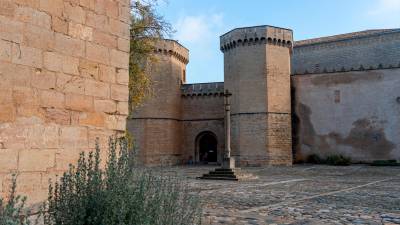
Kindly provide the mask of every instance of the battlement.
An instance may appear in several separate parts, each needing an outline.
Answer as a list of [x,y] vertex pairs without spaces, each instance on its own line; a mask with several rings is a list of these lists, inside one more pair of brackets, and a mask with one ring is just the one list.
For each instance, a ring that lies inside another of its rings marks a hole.
[[224,82],[215,82],[211,83],[203,83],[187,84],[183,84],[181,88],[182,94],[182,96],[204,96],[219,95],[223,95],[224,93]]
[[154,47],[154,53],[159,54],[169,55],[177,59],[183,63],[188,65],[189,59],[189,50],[175,40],[167,39],[160,39],[155,42]]
[[292,62],[292,75],[330,73],[342,72],[397,68],[400,67],[400,29],[382,29],[380,30],[369,30],[338,35],[318,38],[300,41],[295,42],[293,49]]
[[260,26],[237,28],[232,30],[220,36],[220,51],[224,52],[237,47],[242,46],[256,44],[268,44],[292,48],[293,38],[293,32],[289,29],[276,27],[267,25],[262,25],[264,26]]

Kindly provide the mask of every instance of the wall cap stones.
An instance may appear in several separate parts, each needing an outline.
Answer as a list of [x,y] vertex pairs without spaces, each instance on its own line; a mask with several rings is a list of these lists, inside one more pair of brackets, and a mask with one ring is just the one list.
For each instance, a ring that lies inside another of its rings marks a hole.
[[260,44],[266,44],[292,48],[293,38],[293,31],[289,29],[277,27],[267,25],[248,27],[238,28],[234,29],[220,36],[220,51],[225,52],[231,49],[242,46]]
[[178,41],[170,39],[159,39],[155,41],[154,46],[154,53],[157,54],[161,54],[168,55],[175,58],[185,64],[189,64],[189,50],[178,42]]

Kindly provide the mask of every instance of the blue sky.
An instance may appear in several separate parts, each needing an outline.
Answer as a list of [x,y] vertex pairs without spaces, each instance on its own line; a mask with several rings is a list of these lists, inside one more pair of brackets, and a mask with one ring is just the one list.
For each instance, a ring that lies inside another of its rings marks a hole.
[[172,38],[177,40],[190,50],[190,61],[187,68],[187,81],[191,83],[223,81],[223,56],[219,49],[219,36],[228,31],[237,27],[261,25],[266,24],[293,29],[295,40],[299,40],[370,29],[389,28],[400,28],[400,0],[289,0],[283,1],[273,0],[167,0],[159,5],[159,11],[173,26],[176,31]]

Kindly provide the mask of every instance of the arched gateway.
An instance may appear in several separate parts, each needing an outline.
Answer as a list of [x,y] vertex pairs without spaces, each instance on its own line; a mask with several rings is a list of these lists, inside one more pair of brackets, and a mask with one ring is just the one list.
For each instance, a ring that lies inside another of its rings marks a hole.
[[218,161],[218,143],[217,136],[212,132],[208,131],[204,131],[197,135],[195,143],[195,150],[196,162],[205,163],[207,164],[212,163],[217,163]]

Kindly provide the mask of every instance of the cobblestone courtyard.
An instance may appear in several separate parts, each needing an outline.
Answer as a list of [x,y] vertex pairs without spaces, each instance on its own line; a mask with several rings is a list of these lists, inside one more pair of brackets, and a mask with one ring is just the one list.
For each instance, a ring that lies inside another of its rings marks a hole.
[[249,168],[242,170],[256,175],[259,179],[251,179],[239,182],[223,181],[213,181],[199,180],[194,178],[209,171],[213,167],[176,167],[168,169],[167,172],[188,178],[191,189],[199,192],[205,204],[204,214],[206,219],[205,224],[400,224],[400,167],[375,167],[363,165],[357,165],[345,167],[296,165],[292,167]]

